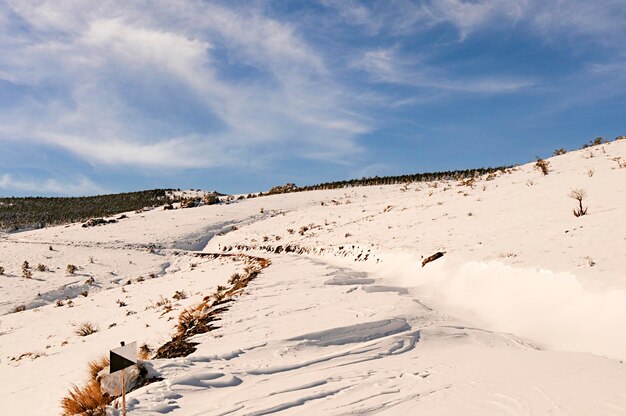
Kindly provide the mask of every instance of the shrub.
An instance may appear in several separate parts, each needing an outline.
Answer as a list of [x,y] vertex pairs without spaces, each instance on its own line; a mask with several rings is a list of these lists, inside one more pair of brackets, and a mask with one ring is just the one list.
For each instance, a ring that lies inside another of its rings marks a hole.
[[96,325],[89,322],[84,322],[75,330],[75,334],[84,337],[92,334],[98,331],[98,329]]
[[568,152],[565,149],[561,148],[560,149],[556,149],[553,153],[553,156],[557,156],[566,154]]
[[550,171],[549,168],[549,162],[542,159],[538,158],[535,164],[535,168],[543,173],[543,175],[548,175]]
[[43,272],[47,271],[47,267],[44,264],[40,263],[37,266],[37,271]]
[[29,279],[32,278],[32,272],[30,269],[29,263],[26,261],[25,260],[22,266],[22,276]]
[[587,174],[590,178],[591,177],[593,176],[595,172],[594,169],[588,169]]
[[172,297],[173,299],[177,300],[186,299],[187,297],[187,295],[184,290],[178,291],[178,289]]
[[66,270],[68,275],[73,275],[77,271],[78,267],[72,264],[68,264]]
[[229,278],[228,282],[230,285],[234,285],[236,283],[241,279],[241,275],[239,273],[235,273]]
[[594,146],[597,146],[608,142],[608,141],[601,137],[597,137],[596,139],[592,140],[587,144],[584,144],[582,148],[586,148]]
[[0,276],[3,275],[4,275],[5,270],[1,265],[0,267]]
[[571,198],[576,200],[579,204],[578,208],[574,208],[573,212],[576,217],[579,217],[587,214],[587,207],[583,207],[583,200],[586,195],[585,191],[581,189],[572,189],[568,195]]
[[25,311],[26,309],[25,305],[18,305],[20,306],[16,306],[12,311],[14,313]]

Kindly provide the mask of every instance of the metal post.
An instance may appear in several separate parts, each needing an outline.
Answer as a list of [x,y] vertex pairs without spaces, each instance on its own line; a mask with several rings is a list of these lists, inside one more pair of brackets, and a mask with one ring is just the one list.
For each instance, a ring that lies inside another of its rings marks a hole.
[[123,369],[121,370],[122,384],[122,416],[126,416],[126,406],[125,393],[126,389],[125,382],[125,370]]

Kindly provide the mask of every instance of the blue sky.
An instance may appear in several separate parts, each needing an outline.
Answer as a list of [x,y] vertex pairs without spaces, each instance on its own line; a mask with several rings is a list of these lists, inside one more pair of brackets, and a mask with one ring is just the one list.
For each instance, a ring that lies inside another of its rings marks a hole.
[[0,195],[79,195],[165,187],[215,189],[230,193],[258,191],[290,181],[302,185],[347,178],[523,163],[561,148],[576,148],[598,136],[612,139],[626,133],[626,3],[622,0],[496,0],[360,1],[338,0],[300,1],[52,1],[6,0],[0,3]]

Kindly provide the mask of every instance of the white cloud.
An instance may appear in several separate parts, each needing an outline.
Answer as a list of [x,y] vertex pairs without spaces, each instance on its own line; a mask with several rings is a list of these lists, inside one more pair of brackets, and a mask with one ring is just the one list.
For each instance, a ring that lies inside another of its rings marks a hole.
[[614,45],[623,43],[623,22],[626,17],[626,4],[621,0],[561,0],[555,1],[531,0],[398,0],[387,2],[381,7],[378,3],[368,4],[361,2],[334,0],[320,0],[325,6],[334,8],[344,23],[368,28],[371,33],[376,34],[383,31],[392,34],[419,33],[441,24],[449,24],[456,29],[461,41],[477,32],[494,28],[509,30],[518,25],[524,25],[528,33],[536,35],[550,41],[566,38],[586,37],[593,36],[586,40],[601,44],[610,44]]
[[406,56],[398,52],[397,48],[369,50],[353,62],[353,66],[367,72],[374,82],[405,85],[443,91],[491,94],[515,92],[535,85],[536,81],[525,77],[516,77],[496,75],[473,76],[467,75],[453,75],[444,69],[435,67],[416,58]]
[[78,181],[68,181],[51,178],[43,180],[25,179],[17,179],[9,174],[0,175],[0,189],[15,192],[25,192],[39,195],[44,194],[69,195],[87,195],[103,193],[103,189],[88,178],[84,176],[80,176]]
[[[0,40],[0,50],[7,58],[0,66],[0,77],[16,84],[36,86],[51,84],[64,90],[68,96],[45,103],[31,101],[0,118],[0,126],[9,127],[20,137],[58,146],[96,164],[156,167],[211,167],[244,162],[250,158],[261,160],[298,157],[316,158],[334,154],[337,161],[359,151],[355,136],[370,129],[367,120],[355,114],[349,98],[351,93],[333,80],[321,55],[300,38],[295,27],[267,17],[259,10],[234,11],[213,3],[185,2],[123,5],[105,1],[96,9],[89,2],[63,3],[42,1],[35,5],[29,2],[12,3],[13,10],[30,25],[34,32],[14,33],[11,42]],[[213,121],[212,126],[197,127],[166,121],[163,112],[174,110],[186,113],[182,106],[189,105]],[[151,103],[136,104],[135,97],[153,97],[163,106],[150,113]]]

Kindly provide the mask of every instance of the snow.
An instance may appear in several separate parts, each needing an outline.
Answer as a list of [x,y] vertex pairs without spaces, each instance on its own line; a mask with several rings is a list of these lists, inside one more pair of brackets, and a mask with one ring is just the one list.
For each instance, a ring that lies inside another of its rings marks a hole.
[[[155,349],[171,339],[180,312],[199,303],[244,266],[235,257],[201,258],[193,252],[241,252],[270,259],[271,263],[220,316],[216,330],[192,337],[198,350],[184,358],[147,360],[151,373],[163,379],[128,393],[129,415],[397,414],[555,415],[626,415],[626,274],[626,171],[614,159],[626,159],[626,140],[548,158],[551,171],[546,177],[529,163],[489,180],[484,176],[468,186],[455,181],[367,187],[284,194],[185,209],[132,212],[118,223],[84,229],[77,224],[0,236],[1,262],[6,274],[0,278],[0,414],[40,415],[60,413],[60,400],[72,383],[81,384],[87,377],[87,362],[118,346],[120,341],[144,343]],[[577,202],[566,196],[571,189],[585,189],[588,215],[577,218],[571,213]],[[32,280],[20,276],[24,260],[33,267],[42,262],[50,271],[34,271]],[[83,321],[97,325],[98,332],[81,338],[73,332]],[[445,256],[422,267],[422,260],[440,250]],[[65,272],[68,263],[79,267],[73,276]],[[181,290],[188,296],[177,301],[172,295]],[[24,312],[11,313],[19,305],[27,306]]]

